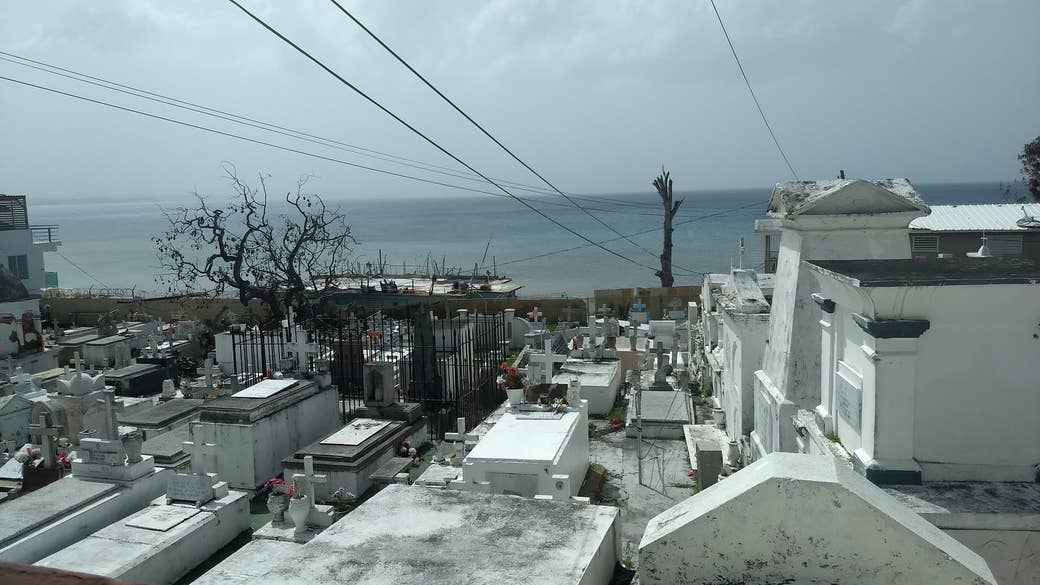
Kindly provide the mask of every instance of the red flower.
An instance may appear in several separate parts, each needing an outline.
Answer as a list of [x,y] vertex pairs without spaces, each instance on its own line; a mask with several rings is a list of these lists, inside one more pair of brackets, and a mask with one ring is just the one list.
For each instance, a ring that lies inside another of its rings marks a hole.
[[504,372],[507,371],[508,371],[509,367],[506,362],[502,362],[500,365],[500,370]]
[[619,425],[620,423],[617,418],[612,418],[611,420],[610,418],[609,424],[613,426]]
[[516,376],[518,373],[517,369],[515,368],[509,368],[508,372],[510,376]]

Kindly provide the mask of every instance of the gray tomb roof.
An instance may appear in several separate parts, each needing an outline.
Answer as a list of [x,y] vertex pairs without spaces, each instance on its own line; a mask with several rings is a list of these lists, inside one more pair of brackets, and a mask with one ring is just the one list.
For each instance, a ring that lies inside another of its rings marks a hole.
[[949,258],[866,260],[806,260],[806,264],[813,270],[831,276],[837,280],[858,287],[895,287],[1004,284],[1034,284],[1040,281],[1040,260],[1014,257],[969,258],[965,257]]

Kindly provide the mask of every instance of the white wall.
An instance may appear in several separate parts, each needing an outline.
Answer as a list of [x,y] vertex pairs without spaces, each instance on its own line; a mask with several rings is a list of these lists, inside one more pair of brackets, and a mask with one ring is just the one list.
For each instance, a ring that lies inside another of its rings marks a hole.
[[738,313],[732,314],[722,309],[722,331],[720,343],[724,349],[725,366],[722,373],[722,389],[715,389],[715,396],[726,414],[726,431],[730,439],[739,441],[742,435],[749,435],[754,425],[754,373],[760,366],[765,349],[768,332],[768,315],[747,315]]
[[31,230],[25,229],[23,230],[0,230],[0,264],[4,269],[8,269],[8,256],[26,255],[29,272],[29,278],[21,280],[30,294],[38,294],[45,285],[45,271],[43,254],[44,248],[57,249],[53,244],[33,245]]
[[[1034,481],[1040,458],[1040,398],[1036,376],[1040,342],[1034,335],[1040,335],[1040,286],[1024,284],[858,289],[827,278],[823,283],[823,294],[836,302],[835,320],[844,331],[837,343],[843,358],[836,367],[847,378],[862,378],[862,433],[835,415],[838,436],[848,451],[860,450],[862,460],[897,461],[911,459],[920,466],[924,480],[957,479],[967,480]],[[852,312],[882,318],[928,319],[930,327],[918,340],[874,340],[852,321]]]

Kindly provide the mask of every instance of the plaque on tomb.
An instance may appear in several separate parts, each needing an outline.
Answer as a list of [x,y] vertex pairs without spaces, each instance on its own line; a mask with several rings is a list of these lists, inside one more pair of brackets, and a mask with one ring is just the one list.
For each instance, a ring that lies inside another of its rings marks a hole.
[[126,452],[121,442],[94,438],[84,438],[80,440],[78,451],[79,460],[84,463],[91,464],[98,464],[112,466],[120,466],[124,464],[126,460]]
[[167,502],[180,501],[193,503],[198,507],[214,498],[213,477],[208,474],[177,474],[172,477],[167,487]]
[[855,431],[859,432],[861,428],[861,414],[862,400],[861,389],[847,378],[845,372],[840,372],[835,378],[837,398],[837,408],[839,416],[849,424]]
[[565,412],[555,412],[551,410],[546,411],[521,411],[514,415],[517,420],[557,420],[563,418]]
[[166,532],[185,521],[200,513],[200,509],[175,506],[155,506],[148,509],[143,513],[126,521],[125,526],[140,528],[161,532]]
[[232,395],[232,398],[268,398],[295,385],[298,381],[294,379],[267,379],[251,386]]
[[392,421],[384,421],[369,419],[355,419],[349,423],[343,428],[320,442],[322,445],[335,445],[356,446],[361,444],[366,440],[390,424]]

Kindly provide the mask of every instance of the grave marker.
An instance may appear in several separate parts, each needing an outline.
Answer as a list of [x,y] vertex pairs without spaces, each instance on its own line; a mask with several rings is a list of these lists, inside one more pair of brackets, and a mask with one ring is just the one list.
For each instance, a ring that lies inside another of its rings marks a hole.
[[197,508],[214,499],[214,490],[213,486],[215,474],[176,474],[170,480],[167,490],[167,504],[177,501],[184,501],[193,502]]
[[48,469],[54,469],[57,464],[56,444],[54,438],[58,437],[61,430],[61,426],[49,427],[47,424],[47,419],[46,415],[41,414],[37,424],[30,424],[29,428],[30,434],[40,437],[44,460],[45,467]]

